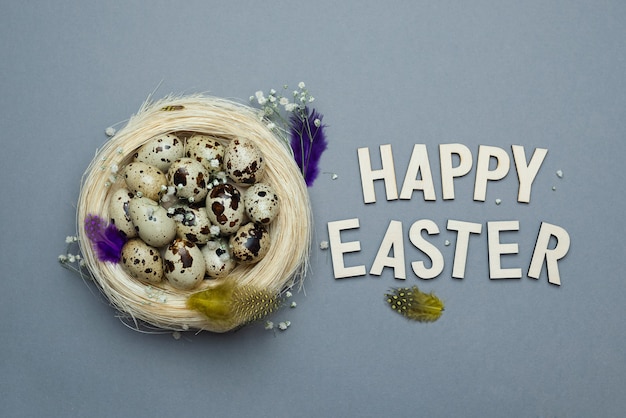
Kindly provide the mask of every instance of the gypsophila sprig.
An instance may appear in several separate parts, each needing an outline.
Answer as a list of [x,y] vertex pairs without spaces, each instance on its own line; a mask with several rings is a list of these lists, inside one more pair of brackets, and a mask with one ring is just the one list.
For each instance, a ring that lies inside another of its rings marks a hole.
[[294,158],[302,173],[308,187],[312,186],[319,173],[319,161],[322,154],[327,149],[327,143],[324,132],[325,126],[322,122],[324,116],[308,105],[316,100],[308,90],[304,82],[300,82],[297,89],[288,95],[288,86],[284,85],[282,94],[273,89],[268,90],[267,94],[262,91],[258,91],[250,98],[250,102],[260,108],[259,116],[266,124],[269,129],[286,133],[289,138],[289,144],[292,150]]
[[65,239],[66,246],[65,253],[59,255],[58,258],[59,263],[65,268],[78,274],[84,279],[90,279],[92,278],[86,266],[86,264],[80,253],[77,236],[67,236]]

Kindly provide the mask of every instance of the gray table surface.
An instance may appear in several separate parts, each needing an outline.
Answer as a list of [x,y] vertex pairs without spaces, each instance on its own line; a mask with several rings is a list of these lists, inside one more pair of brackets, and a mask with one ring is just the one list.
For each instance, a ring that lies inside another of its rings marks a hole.
[[[626,120],[626,4],[620,1],[534,1],[518,2],[493,1],[465,2],[442,1],[193,2],[4,2],[0,19],[0,101],[2,200],[0,207],[0,318],[0,403],[3,416],[253,416],[257,417],[420,416],[618,417],[626,411],[623,385],[626,381],[624,318],[625,314],[623,193]],[[298,308],[281,310],[271,320],[292,322],[288,331],[266,331],[261,322],[229,335],[184,333],[178,341],[169,334],[148,335],[127,329],[93,287],[59,266],[56,257],[65,251],[65,237],[74,233],[75,208],[82,174],[97,149],[107,140],[104,130],[135,113],[148,95],[203,92],[246,101],[255,91],[306,82],[325,121],[330,145],[321,163],[322,175],[310,190],[315,226],[311,268],[304,291],[292,296]],[[369,148],[373,166],[380,164],[379,145],[392,145],[398,189],[402,186],[414,144],[427,144],[437,200],[426,202],[418,191],[408,200],[386,200],[382,181],[375,182],[376,203],[364,204],[356,149]],[[390,311],[382,296],[392,286],[417,285],[440,296],[447,304],[443,316],[433,324],[412,323]],[[526,276],[542,221],[562,227],[572,240],[569,251],[559,263],[561,286],[548,283],[545,268],[537,280]],[[358,218],[360,227],[342,232],[343,241],[360,241],[361,251],[344,255],[346,266],[365,265],[365,276],[335,279],[330,251],[317,248],[328,238],[328,222]],[[410,263],[429,260],[407,239],[410,226],[421,218],[433,221],[440,233],[426,237],[443,254],[443,272],[430,281],[415,277]],[[511,170],[503,180],[489,182],[485,203],[472,200],[479,145],[499,146],[511,157]],[[487,223],[519,220],[519,230],[501,233],[501,243],[518,243],[518,252],[501,257],[503,268],[521,268],[521,279],[490,280]],[[471,151],[474,165],[468,175],[455,180],[455,199],[442,200],[439,145],[460,142]],[[387,266],[379,277],[369,271],[391,221],[401,222],[407,279],[399,280]],[[549,149],[533,186],[530,204],[516,202],[518,182],[510,146]],[[446,229],[448,219],[482,224],[482,233],[471,236],[464,279],[452,278],[456,233]]]

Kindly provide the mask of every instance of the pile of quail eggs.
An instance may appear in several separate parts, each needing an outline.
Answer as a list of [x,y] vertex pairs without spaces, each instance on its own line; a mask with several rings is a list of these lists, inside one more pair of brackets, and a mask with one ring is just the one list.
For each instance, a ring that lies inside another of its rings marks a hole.
[[192,290],[204,280],[226,277],[237,265],[249,265],[260,261],[268,252],[271,242],[267,227],[277,216],[279,209],[278,197],[270,185],[263,182],[265,163],[262,153],[252,141],[242,138],[225,141],[199,133],[187,136],[170,133],[152,138],[134,153],[132,160],[120,172],[125,184],[111,195],[109,206],[110,220],[127,239],[121,254],[121,265],[128,274],[142,282],[159,283],[166,279],[175,289]]

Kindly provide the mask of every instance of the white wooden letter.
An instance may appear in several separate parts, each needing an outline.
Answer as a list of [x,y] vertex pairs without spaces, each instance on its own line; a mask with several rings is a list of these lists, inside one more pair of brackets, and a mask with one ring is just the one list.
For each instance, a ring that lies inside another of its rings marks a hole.
[[524,146],[512,145],[513,156],[519,181],[518,196],[518,202],[526,203],[530,203],[531,188],[535,178],[548,151],[547,149],[539,148],[535,149],[529,164],[527,166]]
[[[414,190],[423,190],[424,200],[428,200],[432,201],[436,200],[434,185],[427,150],[425,144],[415,144],[413,150],[408,168],[405,177],[400,195],[400,199],[410,200]],[[417,180],[418,174],[421,174],[421,180]]]
[[411,265],[414,272],[420,279],[431,279],[437,276],[443,271],[444,265],[444,259],[440,251],[434,245],[427,241],[422,237],[421,232],[425,230],[430,235],[435,235],[439,233],[439,229],[434,221],[426,219],[419,220],[412,224],[409,233],[409,237],[412,244],[427,255],[431,259],[432,263],[431,268],[425,268],[423,261],[412,262]]
[[378,170],[372,170],[369,149],[370,148],[358,148],[358,154],[359,164],[364,203],[376,203],[374,181],[380,179],[384,180],[387,200],[397,200],[398,196],[396,180],[394,162],[390,143],[385,145],[380,145],[380,151],[382,168]]
[[345,253],[361,251],[360,241],[341,242],[340,232],[343,230],[359,228],[359,218],[355,218],[340,221],[328,222],[329,241],[330,245],[334,272],[334,277],[337,279],[349,277],[362,276],[366,275],[366,269],[364,265],[349,267],[345,267],[344,263],[343,254]]
[[455,278],[464,278],[466,263],[467,259],[470,234],[480,234],[482,231],[482,224],[453,220],[448,220],[447,229],[450,230],[457,231],[457,236],[453,266],[452,277]]
[[[510,158],[504,149],[497,147],[480,145],[477,159],[474,195],[473,199],[476,201],[485,201],[487,185],[488,180],[499,180],[503,178],[508,174],[510,167]],[[490,163],[492,156],[496,161],[496,166],[494,170],[489,170]]]
[[[392,220],[389,225],[370,271],[370,274],[380,276],[384,267],[391,267],[394,271],[394,278],[399,279],[406,279],[404,251],[403,240],[402,223],[399,221]],[[393,257],[389,256],[390,250],[393,250]]]
[[[549,283],[561,286],[560,277],[558,266],[558,261],[566,255],[570,246],[570,237],[566,230],[558,226],[542,222],[529,268],[528,276],[537,280],[540,275],[544,259],[546,260],[548,279]],[[548,249],[549,242],[552,235],[557,239],[557,243],[554,249]]]
[[507,269],[501,268],[500,256],[504,254],[518,254],[518,243],[512,243],[504,244],[500,243],[500,231],[519,231],[519,221],[494,221],[487,222],[488,236],[488,251],[489,263],[490,279],[517,279],[522,277],[522,273],[520,268],[509,268]]
[[[443,199],[446,200],[454,199],[455,195],[454,190],[454,185],[453,181],[455,177],[461,177],[467,174],[472,169],[472,154],[468,147],[462,144],[455,143],[451,144],[439,144],[441,179],[442,183]],[[453,168],[453,159],[452,154],[455,154],[459,156],[459,165]]]

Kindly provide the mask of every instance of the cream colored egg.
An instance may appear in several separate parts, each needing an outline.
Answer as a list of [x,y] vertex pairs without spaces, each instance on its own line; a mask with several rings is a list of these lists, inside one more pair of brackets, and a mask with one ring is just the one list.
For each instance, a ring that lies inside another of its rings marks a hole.
[[273,188],[267,184],[263,183],[256,183],[248,188],[243,195],[244,204],[247,215],[252,221],[266,225],[272,222],[279,212],[280,207],[278,197]]
[[209,218],[213,224],[218,226],[222,235],[230,235],[237,231],[244,221],[245,217],[245,211],[243,202],[239,190],[231,184],[228,183],[224,184],[219,184],[213,187],[209,192],[206,199],[206,211]]
[[267,253],[271,244],[271,238],[264,226],[250,222],[240,228],[235,234],[231,236],[229,242],[232,252],[234,258],[242,264],[251,264],[260,261]]
[[129,206],[130,201],[133,196],[129,190],[125,188],[121,188],[112,193],[109,203],[109,216],[111,221],[117,228],[121,232],[128,238],[136,237],[137,233],[130,217]]
[[206,269],[206,275],[212,278],[221,278],[225,277],[235,268],[237,264],[236,260],[232,256],[231,251],[227,240],[222,238],[209,241],[201,250],[205,261]]
[[146,197],[157,202],[166,189],[167,185],[167,180],[164,173],[157,168],[142,162],[131,162],[124,168],[124,176],[128,190],[138,197]]
[[134,161],[142,162],[155,167],[165,173],[169,168],[170,164],[175,160],[183,156],[184,152],[184,145],[183,141],[173,134],[162,134],[151,139],[138,149],[134,156]]
[[194,159],[202,164],[210,174],[214,174],[223,170],[224,146],[216,139],[207,135],[195,134],[187,140],[185,148],[185,156]]
[[139,280],[155,284],[160,283],[163,279],[163,261],[158,249],[150,246],[140,239],[134,238],[126,242],[121,251],[121,264],[124,270],[133,277]]
[[204,207],[197,208],[182,204],[178,204],[168,209],[168,215],[176,221],[177,237],[191,241],[199,245],[206,244],[211,237],[211,228],[212,224]]
[[144,197],[133,197],[129,204],[129,214],[140,238],[149,245],[156,247],[161,247],[171,242],[176,237],[176,225],[174,220],[168,216],[167,210],[154,201]]
[[176,160],[170,166],[167,177],[170,185],[174,186],[176,190],[176,197],[186,199],[190,202],[201,202],[206,196],[208,191],[207,186],[207,181],[209,181],[209,173],[201,163],[191,158],[184,157]]
[[226,173],[236,184],[246,186],[253,184],[261,180],[265,171],[265,162],[262,153],[255,143],[247,139],[232,139],[225,150],[224,157],[224,168]]
[[201,250],[193,242],[182,239],[176,239],[173,243],[166,248],[163,255],[165,276],[171,285],[177,289],[186,290],[191,290],[201,283],[204,277],[206,268],[204,259]]

